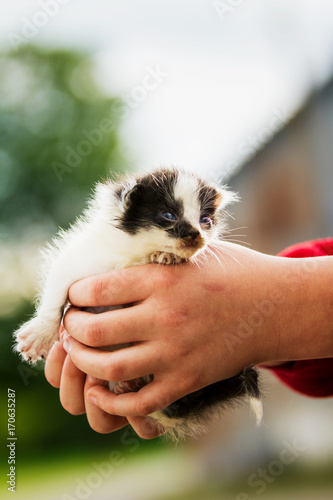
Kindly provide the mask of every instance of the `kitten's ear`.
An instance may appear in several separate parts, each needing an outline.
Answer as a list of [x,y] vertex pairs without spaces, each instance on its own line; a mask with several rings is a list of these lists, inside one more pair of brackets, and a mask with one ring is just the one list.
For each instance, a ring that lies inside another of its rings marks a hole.
[[121,210],[124,211],[127,209],[130,204],[132,200],[134,195],[136,194],[139,189],[138,187],[138,183],[134,180],[126,183],[122,188],[119,194],[120,206]]
[[214,203],[216,210],[222,209],[226,207],[232,203],[240,201],[238,194],[231,191],[229,189],[227,186],[223,186],[220,188],[214,188],[217,192],[216,200]]

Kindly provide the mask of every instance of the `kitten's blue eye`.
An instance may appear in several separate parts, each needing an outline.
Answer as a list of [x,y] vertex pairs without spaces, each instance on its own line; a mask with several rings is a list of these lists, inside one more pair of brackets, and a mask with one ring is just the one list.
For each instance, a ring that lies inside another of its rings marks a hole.
[[202,216],[204,217],[201,217],[200,222],[202,224],[208,225],[212,225],[212,221],[210,217],[206,216]]
[[173,213],[169,212],[164,212],[161,214],[163,218],[168,219],[166,220],[174,221],[176,220],[176,216]]

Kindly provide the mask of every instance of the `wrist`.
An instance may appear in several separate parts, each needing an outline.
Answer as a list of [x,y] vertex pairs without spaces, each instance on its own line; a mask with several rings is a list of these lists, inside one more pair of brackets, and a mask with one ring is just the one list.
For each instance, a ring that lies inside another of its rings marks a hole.
[[289,259],[276,257],[277,273],[274,280],[275,296],[271,298],[275,311],[272,315],[270,327],[266,334],[262,334],[264,338],[260,364],[264,365],[269,363],[277,365],[296,360],[322,358],[333,356],[332,286],[333,274],[333,259],[329,257],[321,257],[297,259]]

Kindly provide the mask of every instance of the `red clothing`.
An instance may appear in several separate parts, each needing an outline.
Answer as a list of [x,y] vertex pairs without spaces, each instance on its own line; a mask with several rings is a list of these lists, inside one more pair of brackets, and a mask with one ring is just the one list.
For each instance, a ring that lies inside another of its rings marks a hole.
[[[324,358],[326,359],[304,360],[291,362],[282,366],[270,369],[278,378],[288,386],[298,392],[311,397],[328,397],[333,396],[333,358]],[[279,254],[279,256],[297,258],[312,257],[329,255],[333,255],[333,239],[325,239],[298,244],[288,248]]]

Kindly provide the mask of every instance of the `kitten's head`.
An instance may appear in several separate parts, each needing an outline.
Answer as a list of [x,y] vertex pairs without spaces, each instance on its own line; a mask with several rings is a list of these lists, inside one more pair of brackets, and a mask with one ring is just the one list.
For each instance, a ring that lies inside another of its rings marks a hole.
[[207,184],[191,173],[176,169],[160,169],[118,186],[115,192],[120,210],[120,214],[116,224],[118,228],[127,233],[146,242],[147,253],[157,251],[172,253],[183,259],[189,259],[207,245],[212,238],[217,238],[220,234],[226,217],[223,208],[229,203],[238,199],[235,195],[226,189]]

